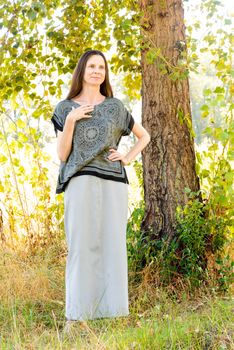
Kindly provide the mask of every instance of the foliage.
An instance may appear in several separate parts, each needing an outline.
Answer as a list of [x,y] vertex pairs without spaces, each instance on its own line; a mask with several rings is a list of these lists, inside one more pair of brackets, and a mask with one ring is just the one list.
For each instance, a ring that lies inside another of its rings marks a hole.
[[128,259],[129,267],[130,271],[140,271],[142,267],[142,261],[144,260],[147,265],[148,261],[148,257],[150,256],[150,247],[147,240],[142,241],[140,226],[144,215],[144,203],[145,202],[141,201],[140,206],[134,209],[128,222],[127,227],[127,243]]
[[222,212],[232,217],[234,212],[232,206],[234,198],[233,182],[234,178],[232,169],[234,158],[234,129],[233,110],[234,106],[233,93],[233,70],[232,66],[233,48],[229,25],[225,25],[226,19],[224,19],[223,27],[217,30],[217,35],[209,33],[204,39],[204,47],[200,48],[201,52],[208,52],[205,43],[209,43],[210,69],[215,77],[216,84],[211,88],[205,88],[203,92],[204,96],[204,103],[201,107],[201,117],[207,119],[207,124],[202,133],[206,136],[207,144],[207,149],[197,152],[197,170],[205,195],[209,192],[208,198],[209,202],[212,202],[218,216]]
[[[231,235],[233,222],[229,215],[225,215],[214,212],[216,207],[212,201],[206,202],[200,201],[200,193],[194,193],[187,189],[185,189],[190,199],[184,207],[177,207],[175,229],[176,233],[173,239],[159,239],[148,232],[146,235],[141,229],[141,225],[144,215],[144,202],[140,201],[138,205],[133,211],[128,222],[127,233],[127,242],[129,265],[130,272],[140,273],[147,266],[155,266],[155,274],[158,275],[157,283],[164,286],[171,285],[176,285],[181,281],[186,282],[192,291],[194,287],[198,287],[205,282],[213,288],[223,291],[227,291],[233,282],[233,269],[234,263],[228,254],[228,247],[232,244]],[[140,162],[135,162],[134,166],[137,171],[139,182],[142,187],[142,168]]]
[[[225,132],[229,132],[233,130],[233,125],[231,126],[233,119],[233,34],[232,22],[230,14],[226,13],[222,1],[205,0],[196,5],[189,3],[185,5],[186,11],[189,14],[192,10],[194,15],[186,22],[188,54],[191,63],[189,67],[190,73],[190,82],[192,97],[193,123],[195,127],[197,143],[208,141],[211,145],[213,140],[212,130],[219,128],[223,129],[223,134],[219,133],[215,141],[218,145],[223,143],[225,136]],[[199,14],[203,13],[204,21],[200,21]],[[226,141],[228,137],[226,133]]]
[[127,237],[129,264],[130,271],[135,272],[140,272],[145,266],[154,265],[159,276],[157,283],[164,286],[179,283],[182,279],[189,285],[192,291],[194,287],[198,287],[206,281],[208,285],[212,285],[212,287],[222,291],[227,291],[234,281],[233,268],[234,264],[227,252],[228,246],[231,243],[228,238],[230,231],[230,222],[225,218],[214,218],[207,217],[208,208],[197,199],[192,199],[183,209],[178,207],[176,229],[177,235],[172,240],[160,239],[147,235],[139,229],[144,213],[144,207],[135,208],[128,223]]
[[125,85],[132,97],[139,97],[140,77],[139,67],[140,51],[140,44],[138,20],[140,16],[137,4],[130,0],[126,1],[81,1],[71,2],[58,0],[28,3],[17,0],[13,2],[0,0],[0,17],[5,19],[1,22],[2,34],[1,40],[2,46],[0,53],[2,72],[0,82],[1,91],[0,101],[11,101],[18,106],[18,97],[21,96],[21,100],[30,99],[34,101],[36,116],[44,115],[46,118],[45,102],[49,101],[52,96],[61,97],[63,88],[67,83],[80,55],[88,49],[98,49],[106,52],[114,46],[115,50],[109,63],[114,73],[125,72]]
[[[233,281],[231,271],[233,264],[229,261],[229,272],[226,268],[226,283],[222,280],[225,273],[222,265],[223,257],[224,255],[224,260],[227,260],[227,254],[225,250],[231,242],[230,241],[231,222],[228,216],[213,216],[210,210],[210,203],[203,203],[191,193],[190,196],[190,201],[186,204],[184,208],[177,207],[177,219],[176,228],[178,240],[177,239],[178,245],[176,252],[177,258],[177,271],[182,274],[191,281],[193,285],[198,285],[206,276],[208,274],[215,271],[219,288],[224,290],[229,288]],[[208,261],[212,256],[214,260],[213,271],[209,271],[209,266]]]
[[[224,237],[226,237],[226,246],[233,244],[233,227],[234,213],[233,209],[234,195],[234,190],[233,185],[234,175],[232,170],[234,158],[234,132],[233,109],[234,105],[233,96],[233,40],[230,17],[219,15],[223,11],[221,2],[206,1],[201,6],[207,17],[206,21],[208,30],[198,46],[193,45],[193,51],[197,52],[197,56],[207,55],[209,62],[205,67],[212,78],[212,83],[204,87],[203,94],[203,103],[201,106],[201,117],[205,122],[205,126],[203,130],[203,137],[206,141],[207,146],[198,148],[196,153],[197,161],[197,172],[200,179],[203,200],[205,204],[207,218],[212,230],[213,239],[212,243],[215,251],[221,245],[222,247]],[[221,289],[227,289],[233,280],[233,258],[227,252],[221,254],[216,257],[216,262],[219,272],[217,279]]]
[[[215,2],[208,0],[201,3],[199,9],[206,17],[205,24],[195,18],[194,22],[187,28],[189,35],[188,45],[190,55],[194,60],[194,72],[202,74],[206,71],[206,75],[212,79],[206,82],[203,91],[203,102],[200,106],[199,120],[200,126],[204,125],[202,130],[203,142],[197,149],[196,154],[197,161],[196,168],[200,180],[202,203],[196,201],[188,204],[188,208],[184,208],[177,216],[179,226],[176,228],[186,237],[186,244],[193,243],[189,240],[195,235],[199,241],[204,235],[205,255],[199,262],[199,263],[208,259],[216,252],[216,268],[218,272],[217,280],[221,289],[227,289],[233,280],[233,262],[227,251],[229,245],[233,245],[233,207],[234,197],[233,178],[234,132],[233,109],[234,105],[233,96],[233,39],[230,19],[224,12],[220,1]],[[197,27],[201,34],[204,24],[206,28],[205,34],[198,39],[194,33]],[[190,259],[196,258],[196,245],[191,244]],[[191,216],[193,212],[197,218],[194,223]],[[225,253],[221,247],[226,247]]]
[[33,127],[33,122],[27,113],[20,118],[16,113],[12,118],[5,114],[0,126],[0,142],[2,146],[1,160],[2,172],[2,176],[0,182],[0,197],[2,204],[2,219],[4,227],[1,238],[4,243],[16,248],[22,240],[25,244],[25,253],[33,254],[39,249],[45,248],[61,236],[63,232],[62,217],[63,204],[61,201],[61,196],[51,201],[54,196],[51,192],[51,182],[49,178],[49,171],[47,164],[50,158],[43,148],[44,137],[41,130]]

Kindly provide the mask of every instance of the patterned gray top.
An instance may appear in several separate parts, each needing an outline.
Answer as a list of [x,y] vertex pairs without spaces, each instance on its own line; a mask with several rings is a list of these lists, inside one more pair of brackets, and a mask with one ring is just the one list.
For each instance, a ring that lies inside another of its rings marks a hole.
[[[102,103],[94,106],[94,110],[91,112],[92,117],[87,119],[85,118],[76,122],[73,135],[72,148],[68,159],[60,164],[58,180],[56,189],[56,193],[63,192],[70,179],[74,176],[88,174],[94,175],[113,180],[128,183],[126,172],[121,161],[112,161],[107,159],[110,153],[109,148],[117,148],[122,136],[129,135],[134,124],[134,120],[131,114],[119,99],[112,97],[106,97]],[[67,116],[74,106],[76,108],[80,106],[77,102],[70,100],[62,100],[56,105],[51,121],[53,122],[56,134],[58,130],[63,131],[63,127]]]

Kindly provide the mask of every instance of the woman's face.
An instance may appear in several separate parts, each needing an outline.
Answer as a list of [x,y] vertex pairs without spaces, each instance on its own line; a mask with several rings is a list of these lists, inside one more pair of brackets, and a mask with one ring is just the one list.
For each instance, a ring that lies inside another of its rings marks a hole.
[[92,55],[88,60],[86,64],[83,81],[84,83],[94,85],[101,85],[105,79],[105,62],[102,56],[98,55]]

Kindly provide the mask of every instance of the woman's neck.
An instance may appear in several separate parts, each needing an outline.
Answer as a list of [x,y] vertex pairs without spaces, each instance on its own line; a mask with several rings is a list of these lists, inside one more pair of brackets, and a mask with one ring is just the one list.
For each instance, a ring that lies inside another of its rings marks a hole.
[[73,98],[74,100],[89,104],[95,104],[101,102],[105,99],[105,95],[104,97],[100,92],[100,86],[83,86],[82,90],[80,93],[80,94]]

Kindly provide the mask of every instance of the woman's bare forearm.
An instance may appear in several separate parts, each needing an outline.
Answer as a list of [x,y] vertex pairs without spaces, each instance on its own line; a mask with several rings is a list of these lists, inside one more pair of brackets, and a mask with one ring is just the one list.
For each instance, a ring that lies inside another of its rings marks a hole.
[[145,148],[150,141],[150,137],[149,134],[147,134],[138,139],[138,140],[135,144],[125,156],[125,160],[129,163],[133,160],[134,160],[137,155]]
[[69,156],[70,153],[72,148],[72,141],[75,124],[75,123],[76,122],[69,118],[67,118],[63,129],[63,132],[59,134],[58,138],[57,147],[57,152],[59,159],[63,162],[65,162]]

